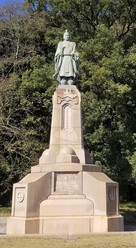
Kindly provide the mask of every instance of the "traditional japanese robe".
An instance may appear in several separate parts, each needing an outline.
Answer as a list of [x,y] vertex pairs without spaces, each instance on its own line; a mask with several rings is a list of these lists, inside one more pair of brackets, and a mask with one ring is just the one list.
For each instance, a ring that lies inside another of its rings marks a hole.
[[75,79],[77,72],[78,74],[78,54],[76,50],[76,44],[73,42],[68,41],[64,40],[64,41],[59,42],[55,55],[55,69],[56,73],[59,77],[74,77]]

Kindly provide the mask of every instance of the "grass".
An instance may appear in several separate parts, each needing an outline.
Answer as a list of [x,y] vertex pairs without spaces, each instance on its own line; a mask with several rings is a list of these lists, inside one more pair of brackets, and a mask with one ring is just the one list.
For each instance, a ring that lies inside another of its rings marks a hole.
[[123,212],[127,212],[127,211],[131,212],[136,211],[136,203],[134,202],[129,202],[127,203],[121,203],[120,206],[120,210]]
[[120,212],[124,217],[125,224],[135,224],[136,226],[136,203],[130,202],[128,203],[124,203],[120,204]]
[[4,217],[12,215],[11,214],[11,207],[1,207],[0,205],[0,217]]
[[0,236],[0,247],[5,248],[35,248],[65,248],[136,248],[136,233],[132,233],[126,234],[121,233],[119,234],[115,233],[113,234],[109,234],[103,235],[105,234],[98,235],[92,234],[94,235],[89,235],[77,237],[71,236],[72,237],[60,238],[55,238],[42,236],[16,237],[4,236]]

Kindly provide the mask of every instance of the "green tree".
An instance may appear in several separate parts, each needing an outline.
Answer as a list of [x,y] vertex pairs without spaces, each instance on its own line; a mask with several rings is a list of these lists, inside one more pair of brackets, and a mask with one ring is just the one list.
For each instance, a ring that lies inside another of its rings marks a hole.
[[[51,110],[51,97],[54,87],[51,68],[50,61],[52,61],[52,55],[55,48],[53,41],[49,38],[49,35],[46,36],[47,24],[44,13],[40,15],[31,12],[29,16],[27,10],[22,9],[22,6],[11,6],[5,8],[0,23],[1,21],[1,73],[0,96],[0,155],[1,159],[0,166],[1,173],[0,196],[0,202],[8,201],[11,197],[11,190],[13,183],[21,179],[29,171],[31,166],[38,162],[38,158],[40,157],[42,152],[47,146],[49,141]],[[19,34],[18,50],[16,50],[16,43]],[[18,13],[22,12],[21,18]]]
[[134,97],[136,88],[135,87],[135,62],[136,56],[135,49],[135,45],[126,51],[124,47],[123,41],[118,41],[115,39],[115,35],[113,31],[109,31],[105,26],[101,25],[97,28],[97,33],[94,39],[90,39],[85,43],[80,43],[82,52],[81,55],[81,73],[83,82],[81,85],[81,90],[83,93],[83,108],[84,130],[85,143],[88,149],[93,152],[95,160],[102,164],[104,170],[115,180],[120,182],[121,195],[127,196],[127,186],[126,181],[131,181],[132,173],[132,169],[133,169],[129,160],[135,150],[135,139],[136,125],[135,127],[136,116],[135,112],[136,104]]

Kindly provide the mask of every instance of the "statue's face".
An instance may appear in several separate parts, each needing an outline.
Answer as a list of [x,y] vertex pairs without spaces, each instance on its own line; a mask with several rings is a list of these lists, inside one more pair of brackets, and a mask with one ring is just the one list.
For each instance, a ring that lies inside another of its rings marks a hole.
[[69,33],[64,33],[64,37],[63,35],[64,40],[69,40]]

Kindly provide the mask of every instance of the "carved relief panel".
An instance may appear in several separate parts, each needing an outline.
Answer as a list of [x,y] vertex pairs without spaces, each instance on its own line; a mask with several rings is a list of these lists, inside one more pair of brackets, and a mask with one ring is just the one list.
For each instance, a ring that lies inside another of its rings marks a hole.
[[24,187],[15,187],[14,195],[15,199],[14,197],[15,204],[14,202],[14,208],[13,215],[16,216],[25,216],[26,199],[26,188]]
[[107,214],[109,215],[118,214],[118,199],[117,194],[118,196],[117,189],[118,189],[116,185],[114,186],[115,185],[111,186],[113,185],[107,185]]
[[72,116],[72,110],[70,104],[65,104],[64,106],[63,104],[62,111],[62,118],[61,125],[61,129],[63,129],[67,131],[70,131],[72,128],[72,121],[73,123]]
[[54,178],[54,192],[60,194],[79,194],[81,190],[80,191],[81,187],[81,173],[79,172],[70,173],[56,172]]

